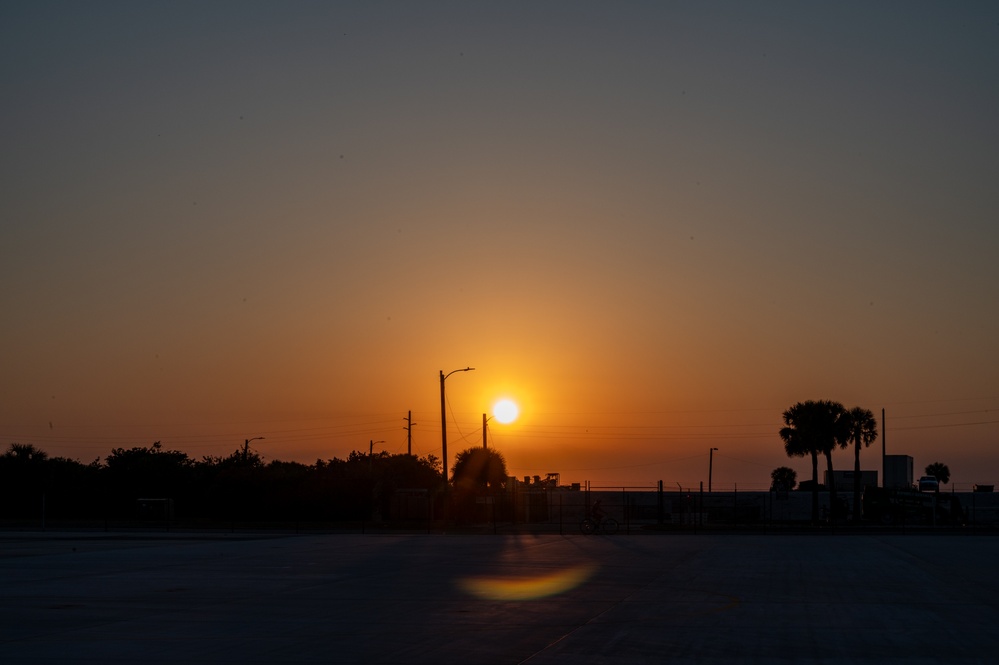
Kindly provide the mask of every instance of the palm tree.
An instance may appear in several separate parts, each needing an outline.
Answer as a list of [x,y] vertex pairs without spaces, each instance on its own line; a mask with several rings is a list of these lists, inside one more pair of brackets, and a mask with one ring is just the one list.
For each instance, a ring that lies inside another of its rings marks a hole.
[[799,402],[784,412],[783,417],[785,426],[778,432],[784,444],[786,454],[790,457],[800,457],[811,456],[812,480],[812,522],[816,523],[818,519],[818,489],[817,484],[818,448],[812,445],[809,424],[809,402],[803,403]]
[[783,413],[785,426],[779,432],[788,456],[811,456],[812,466],[812,521],[817,524],[819,511],[818,490],[818,457],[820,453],[826,456],[830,480],[830,495],[831,505],[835,499],[831,453],[835,447],[843,445],[848,439],[842,414],[846,411],[841,404],[825,400],[798,402]]
[[925,467],[925,474],[936,478],[940,484],[948,484],[950,477],[949,467],[945,464],[939,462],[935,462]]
[[821,409],[821,422],[823,426],[823,434],[821,438],[822,452],[826,459],[827,463],[830,518],[835,516],[839,503],[836,489],[834,472],[831,454],[836,447],[846,448],[850,442],[846,407],[837,402],[820,401]]
[[48,456],[43,450],[37,448],[32,444],[27,444],[11,443],[8,450],[4,455],[5,457],[23,462],[31,463],[44,462]]
[[40,496],[43,508],[43,525],[46,492],[49,488],[52,472],[47,453],[31,444],[12,443],[6,452],[0,455],[0,487],[4,496],[0,500],[4,504],[5,512],[26,515],[33,514],[34,501]]
[[878,434],[877,425],[874,415],[871,411],[860,407],[854,407],[845,414],[846,422],[849,432],[849,436],[854,445],[855,458],[854,471],[854,487],[853,508],[854,520],[859,522],[861,515],[861,473],[860,458],[861,448],[870,446],[877,438]]

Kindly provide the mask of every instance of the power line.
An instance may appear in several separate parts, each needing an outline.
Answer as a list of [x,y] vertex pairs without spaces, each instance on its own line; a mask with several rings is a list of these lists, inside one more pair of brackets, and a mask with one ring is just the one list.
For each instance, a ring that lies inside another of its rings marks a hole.
[[999,420],[994,420],[990,421],[982,421],[966,423],[943,424],[933,425],[926,425],[903,427],[898,427],[892,428],[893,431],[931,429],[951,428],[958,427],[994,424],[999,424]]

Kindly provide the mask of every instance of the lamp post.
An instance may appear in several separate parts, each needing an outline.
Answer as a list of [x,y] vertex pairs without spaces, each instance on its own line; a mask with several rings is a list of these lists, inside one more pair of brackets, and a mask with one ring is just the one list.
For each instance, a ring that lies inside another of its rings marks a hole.
[[447,447],[446,422],[446,407],[445,384],[447,377],[457,372],[465,372],[474,370],[474,368],[467,367],[454,370],[446,374],[440,369],[441,418],[442,418],[442,436],[443,478],[445,486],[445,492],[447,487],[447,477],[448,473],[447,466],[448,462]]
[[708,490],[710,494],[712,490],[712,482],[713,460],[713,452],[719,449],[715,447],[711,447],[709,451],[709,479]]
[[246,462],[248,458],[249,444],[251,441],[258,440],[262,440],[266,437],[260,436],[247,439],[244,441],[244,445],[242,453],[242,461]]
[[369,440],[369,472],[372,468],[373,448],[374,444],[381,444],[386,442],[382,440],[376,442],[372,440]]

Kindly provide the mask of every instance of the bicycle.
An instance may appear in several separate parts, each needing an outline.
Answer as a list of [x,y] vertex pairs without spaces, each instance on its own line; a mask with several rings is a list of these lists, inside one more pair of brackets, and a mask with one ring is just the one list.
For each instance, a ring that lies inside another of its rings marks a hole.
[[580,531],[585,535],[599,534],[612,535],[618,531],[619,525],[615,519],[607,517],[598,520],[588,517],[582,520],[580,524]]

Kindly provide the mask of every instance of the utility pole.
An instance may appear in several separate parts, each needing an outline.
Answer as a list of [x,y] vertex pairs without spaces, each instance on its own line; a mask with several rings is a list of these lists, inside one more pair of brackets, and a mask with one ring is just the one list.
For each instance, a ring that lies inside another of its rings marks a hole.
[[709,475],[708,492],[711,493],[712,489],[712,482],[713,460],[713,452],[719,449],[715,447],[711,447],[709,451]]
[[482,420],[483,426],[482,424],[483,436],[483,448],[486,449],[488,448],[487,443],[487,414],[483,413]]
[[404,428],[407,432],[407,454],[412,456],[412,427],[417,424],[412,422],[412,413],[410,409],[406,418],[402,420],[406,420],[408,424]]
[[881,428],[882,440],[882,488],[887,488],[886,469],[886,439],[885,416],[885,409],[882,407],[882,430]]

